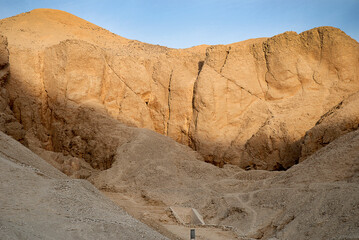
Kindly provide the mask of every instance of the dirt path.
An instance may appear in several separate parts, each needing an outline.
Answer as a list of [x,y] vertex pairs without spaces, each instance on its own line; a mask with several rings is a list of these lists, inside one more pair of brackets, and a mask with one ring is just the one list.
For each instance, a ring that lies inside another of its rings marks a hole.
[[187,226],[179,224],[173,216],[172,216],[168,206],[154,203],[149,203],[143,199],[134,199],[121,193],[102,191],[102,193],[124,209],[132,216],[150,226],[157,231],[171,239],[177,240],[185,240],[190,239],[190,230],[195,228],[196,234],[196,240],[222,240],[241,239],[234,231],[214,226]]

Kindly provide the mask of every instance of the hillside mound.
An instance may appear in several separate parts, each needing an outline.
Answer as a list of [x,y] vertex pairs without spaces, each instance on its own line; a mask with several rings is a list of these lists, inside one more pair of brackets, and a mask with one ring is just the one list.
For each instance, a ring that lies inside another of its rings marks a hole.
[[6,32],[6,35],[10,42],[16,42],[17,47],[30,48],[41,48],[52,45],[67,39],[79,39],[100,45],[105,48],[106,44],[115,45],[120,45],[128,43],[130,40],[116,35],[98,26],[71,14],[63,11],[50,9],[36,9],[32,11],[24,13],[5,19],[0,22],[0,28],[2,32]]

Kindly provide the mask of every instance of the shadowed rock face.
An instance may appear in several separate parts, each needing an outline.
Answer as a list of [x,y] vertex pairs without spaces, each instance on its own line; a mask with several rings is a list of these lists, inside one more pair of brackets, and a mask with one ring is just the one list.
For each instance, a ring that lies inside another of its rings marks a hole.
[[1,131],[11,136],[15,139],[24,143],[26,142],[24,140],[25,132],[22,125],[18,122],[10,108],[9,103],[10,103],[8,91],[4,87],[7,83],[10,74],[9,57],[9,53],[7,47],[8,43],[6,37],[0,35],[0,131]]
[[[6,87],[10,94],[11,105],[16,116],[30,135],[38,140],[37,147],[58,151],[78,157],[93,161],[92,166],[98,168],[106,168],[111,157],[109,152],[95,156],[84,149],[83,136],[79,132],[59,133],[65,123],[77,122],[71,115],[78,115],[77,107],[66,117],[67,106],[86,106],[102,112],[127,125],[147,128],[168,136],[179,142],[190,146],[204,156],[204,160],[222,167],[226,162],[248,169],[262,169],[275,170],[286,169],[299,161],[301,150],[301,141],[306,132],[329,110],[351,94],[359,90],[358,68],[359,64],[359,44],[337,28],[327,27],[316,28],[302,33],[288,32],[266,39],[255,39],[223,46],[200,46],[188,49],[176,50],[129,40],[115,35],[70,14],[55,10],[39,9],[0,21],[0,33],[8,37],[11,69],[10,79]],[[56,28],[57,34],[50,34]]]

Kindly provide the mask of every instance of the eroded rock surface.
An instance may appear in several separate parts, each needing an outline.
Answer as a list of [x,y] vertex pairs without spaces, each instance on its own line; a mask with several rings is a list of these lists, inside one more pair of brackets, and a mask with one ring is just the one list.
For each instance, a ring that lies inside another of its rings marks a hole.
[[[44,149],[59,151],[67,155],[69,142],[75,141],[76,148],[81,149],[81,141],[76,133],[61,141],[56,134],[62,114],[56,114],[57,108],[64,109],[69,105],[85,106],[102,112],[127,125],[147,128],[168,136],[179,142],[190,146],[202,154],[205,160],[220,166],[227,163],[235,164],[247,169],[262,169],[275,170],[286,169],[296,163],[300,157],[302,139],[307,131],[314,126],[321,116],[344,99],[358,90],[359,48],[357,42],[338,29],[327,27],[316,28],[302,33],[287,32],[267,39],[255,39],[224,46],[202,46],[178,50],[133,41],[120,37],[65,12],[47,9],[36,10],[0,21],[0,33],[8,37],[11,69],[11,77],[6,87],[10,94],[11,105],[16,117],[23,125],[26,131],[33,131]],[[110,157],[106,154],[100,157],[94,157],[97,165],[107,166]],[[71,153],[75,157],[86,155],[85,150],[77,154]],[[51,34],[56,28],[57,34]]]
[[15,139],[24,143],[26,142],[24,140],[25,132],[22,125],[18,122],[10,108],[10,102],[9,95],[7,91],[4,87],[7,83],[10,73],[9,57],[9,53],[7,47],[8,43],[6,37],[0,35],[0,131],[1,131],[11,136]]
[[190,133],[194,142],[195,149],[216,163],[223,161],[238,164],[242,167],[261,169],[285,169],[293,165],[298,159],[300,155],[300,142],[306,131],[313,127],[322,115],[346,97],[358,91],[359,81],[358,77],[359,55],[358,43],[336,28],[324,27],[310,30],[299,34],[288,32],[263,40],[250,40],[226,46],[214,46],[207,49],[207,56],[196,83],[194,103],[194,117]]
[[301,161],[315,152],[324,146],[325,146],[337,138],[349,132],[354,131],[358,129],[359,123],[359,93],[355,93],[341,102],[321,117],[314,127],[307,132],[303,140],[303,144],[301,154]]

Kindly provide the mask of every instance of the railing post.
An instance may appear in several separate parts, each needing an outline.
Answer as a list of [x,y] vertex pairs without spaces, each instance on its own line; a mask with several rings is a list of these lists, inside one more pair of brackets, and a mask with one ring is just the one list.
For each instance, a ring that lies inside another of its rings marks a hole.
[[191,229],[190,232],[190,240],[195,240],[195,229]]

